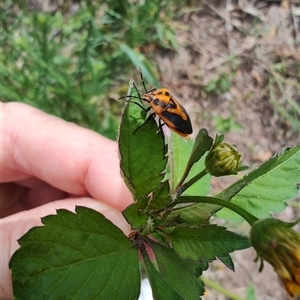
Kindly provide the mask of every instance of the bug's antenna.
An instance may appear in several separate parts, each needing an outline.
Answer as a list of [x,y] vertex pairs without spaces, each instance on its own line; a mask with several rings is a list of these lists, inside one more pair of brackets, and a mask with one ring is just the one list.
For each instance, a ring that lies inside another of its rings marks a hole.
[[142,72],[141,67],[139,67],[139,70],[142,83],[146,93],[147,93],[147,91],[144,80]]

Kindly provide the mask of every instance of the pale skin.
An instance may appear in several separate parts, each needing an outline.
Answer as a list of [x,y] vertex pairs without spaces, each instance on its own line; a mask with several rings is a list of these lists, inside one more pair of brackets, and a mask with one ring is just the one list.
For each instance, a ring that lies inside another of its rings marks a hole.
[[10,271],[8,265],[10,257],[19,248],[17,240],[32,227],[41,225],[41,217],[51,214],[55,214],[57,209],[63,208],[74,211],[76,205],[89,207],[102,213],[127,234],[131,230],[120,212],[132,202],[131,196],[120,175],[117,144],[94,132],[45,113],[26,104],[13,103],[1,103],[1,124],[0,132],[1,150],[0,161],[1,169],[0,178],[1,182],[0,189],[0,226],[1,232],[0,299],[12,299],[12,287]]

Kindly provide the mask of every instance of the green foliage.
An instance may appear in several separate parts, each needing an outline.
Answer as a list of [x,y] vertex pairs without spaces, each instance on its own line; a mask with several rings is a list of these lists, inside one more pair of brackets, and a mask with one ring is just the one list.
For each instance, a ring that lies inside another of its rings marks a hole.
[[21,247],[11,258],[10,266],[14,280],[14,295],[16,299],[136,299],[139,294],[140,280],[137,251],[132,244],[120,230],[100,214],[90,209],[82,207],[76,207],[76,215],[66,210],[58,210],[56,215],[48,216],[42,219],[44,226],[33,228],[19,240]]
[[231,84],[231,80],[228,74],[220,74],[220,75],[209,82],[204,88],[204,89],[207,93],[212,94],[219,95],[224,93],[230,90]]
[[[53,13],[40,11],[30,8],[26,1],[10,0],[3,2],[1,13],[2,30],[1,38],[1,60],[0,58],[2,92],[1,96],[4,101],[18,101],[30,104],[52,114],[92,129],[112,139],[117,135],[118,120],[121,104],[110,100],[120,93],[120,82],[124,82],[124,78],[120,74],[132,64],[142,69],[145,78],[153,85],[157,84],[150,60],[142,55],[141,48],[153,44],[159,47],[176,49],[177,45],[174,34],[171,28],[171,19],[172,13],[178,6],[173,7],[170,1],[147,1],[143,3],[134,1],[129,2],[119,1],[80,1],[77,5],[71,1],[67,1]],[[117,90],[112,93],[112,89]]]
[[[300,71],[296,76],[296,80],[289,82],[286,79],[286,72],[279,72],[284,70],[275,69],[279,67],[275,65],[273,69],[271,67],[269,81],[265,89],[265,93],[270,100],[278,114],[281,116],[286,123],[294,132],[298,133],[300,128],[299,122],[300,106],[298,99],[299,95],[300,83]],[[300,68],[300,63],[296,64],[296,68]],[[289,90],[285,90],[285,86],[289,86]]]
[[226,230],[226,228],[213,225],[208,225],[195,228],[193,228],[182,226],[176,228],[167,234],[169,238],[172,246],[183,259],[191,259],[197,261],[201,259],[209,260],[213,260],[217,257],[222,257],[235,250],[248,248],[250,246],[248,238],[236,234]]
[[[125,182],[131,191],[135,200],[154,191],[161,183],[164,176],[163,172],[166,167],[167,159],[165,156],[164,142],[160,132],[157,132],[157,125],[153,118],[144,124],[146,118],[147,112],[135,103],[142,104],[141,100],[133,99],[136,103],[127,102],[123,114],[122,121],[120,126],[119,151],[125,155],[121,155],[121,168]],[[139,96],[135,88],[131,96],[136,97]],[[131,82],[132,87],[133,89],[133,82]],[[151,154],[156,153],[156,155]]]
[[[245,209],[252,214],[259,218],[269,217],[271,213],[278,213],[283,211],[286,206],[286,200],[293,199],[297,196],[298,192],[297,184],[299,183],[300,165],[300,146],[292,148],[287,148],[266,162],[256,169],[250,172],[241,179],[220,193],[218,197],[225,199],[232,199],[231,202]],[[218,217],[230,220],[240,221],[242,217],[225,208],[216,214]],[[232,197],[232,192],[241,189],[236,195]]]
[[172,300],[170,299],[179,300],[183,300],[183,298],[173,289],[172,289],[162,277],[162,276],[156,269],[153,264],[150,260],[148,256],[144,251],[143,253],[143,257],[145,265],[145,270],[151,286],[153,291],[153,299]]
[[215,127],[216,131],[222,133],[227,133],[231,131],[232,130],[238,131],[242,129],[242,125],[234,120],[234,116],[231,116],[227,118],[223,118],[219,116],[215,116],[217,117],[214,117]]
[[[211,146],[223,141],[224,136],[216,136],[215,143],[205,130],[200,130],[194,143],[184,143],[174,135],[165,136],[152,117],[148,118],[147,109],[138,97],[138,92],[132,80],[122,118],[119,137],[120,163],[124,180],[133,195],[134,203],[124,210],[123,214],[134,230],[127,237],[115,226],[100,214],[87,208],[77,207],[76,214],[60,209],[57,215],[43,218],[44,227],[33,228],[20,239],[21,248],[15,252],[10,262],[15,297],[25,299],[55,299],[59,297],[112,299],[137,299],[140,282],[138,252],[142,255],[145,270],[153,290],[153,298],[170,300],[177,299],[194,300],[204,294],[204,284],[199,277],[208,267],[210,262],[218,258],[229,268],[235,270],[229,253],[251,246],[248,237],[210,223],[211,216],[223,206],[237,213],[252,226],[261,217],[284,209],[286,200],[296,196],[296,178],[299,174],[299,155],[300,147],[288,148],[214,197],[207,196],[209,183],[198,185],[207,175],[207,170],[202,161],[207,152],[212,150]],[[155,261],[150,260],[146,247],[150,247],[154,251]],[[225,214],[222,209],[217,215]],[[168,147],[164,144],[167,139]],[[235,215],[226,213],[230,217]]]
[[[203,284],[199,278],[202,272],[201,268],[196,266],[193,261],[189,260],[184,260],[179,256],[175,252],[173,249],[164,246],[157,243],[151,243],[151,246],[154,252],[160,274],[166,283],[182,297],[182,299],[197,299],[199,296],[199,294],[203,294],[204,290]],[[189,287],[188,289],[185,287]]]
[[[173,133],[171,142],[170,149],[171,154],[169,160],[171,176],[170,179],[170,184],[173,189],[179,188],[182,185],[183,181],[187,181],[193,178],[197,174],[204,168],[204,154],[211,148],[213,139],[210,137],[205,129],[199,131],[194,143],[191,139],[190,141],[186,141],[176,134]],[[207,176],[200,181],[195,182],[184,194],[187,195],[205,195],[209,192],[211,176]]]

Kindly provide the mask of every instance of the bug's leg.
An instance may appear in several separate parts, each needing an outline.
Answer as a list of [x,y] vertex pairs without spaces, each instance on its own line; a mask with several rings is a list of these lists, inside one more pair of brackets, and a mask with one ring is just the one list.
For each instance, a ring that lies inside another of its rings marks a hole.
[[[134,134],[142,127],[150,121],[150,119],[154,117],[155,115],[155,113],[150,114],[146,119],[145,122],[136,128],[133,133]],[[143,108],[144,110],[146,109],[144,108]],[[151,108],[147,109],[148,110]]]
[[163,132],[162,127],[163,126],[166,124],[161,122],[163,121],[159,118],[159,130]]
[[157,90],[157,88],[155,87],[151,89],[146,93],[151,93]]
[[165,136],[163,131],[162,126],[166,124],[161,122],[163,121],[159,118],[159,130],[161,134],[163,141],[163,142],[165,149],[164,148],[165,152],[166,154],[167,152],[167,145],[165,141]]
[[[119,98],[118,99],[118,100],[130,98],[139,99],[140,101],[141,98],[133,96],[131,96],[125,95],[127,96],[122,96]],[[126,100],[129,101],[131,100]]]
[[139,103],[134,101],[129,100],[127,101],[133,103],[137,105],[143,110],[146,112],[147,112],[152,108],[150,107],[146,108],[144,107]]
[[147,93],[147,91],[144,80],[142,72],[141,67],[139,67],[139,70],[142,83],[145,90],[145,93]]
[[[137,91],[139,97],[141,100],[141,95],[139,90],[135,82],[133,81],[134,86]],[[141,68],[140,71],[141,73]],[[144,85],[144,81],[143,84]],[[145,87],[146,86],[144,86],[144,87]]]

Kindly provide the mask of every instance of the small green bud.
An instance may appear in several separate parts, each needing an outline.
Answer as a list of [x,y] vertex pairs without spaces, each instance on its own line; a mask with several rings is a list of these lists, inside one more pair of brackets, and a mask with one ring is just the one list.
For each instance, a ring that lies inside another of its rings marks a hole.
[[241,161],[241,156],[233,146],[226,143],[222,143],[216,144],[216,142],[205,159],[205,164],[207,172],[212,175],[217,177],[221,176],[230,175],[234,174],[235,176],[239,170]]
[[250,237],[250,242],[257,252],[258,258],[261,258],[261,263],[260,272],[262,269],[264,260],[270,263],[282,281],[287,291],[292,298],[300,295],[300,234],[291,228],[300,221],[299,219],[292,223],[285,222],[271,218],[266,219],[262,219],[255,222],[252,226]]

